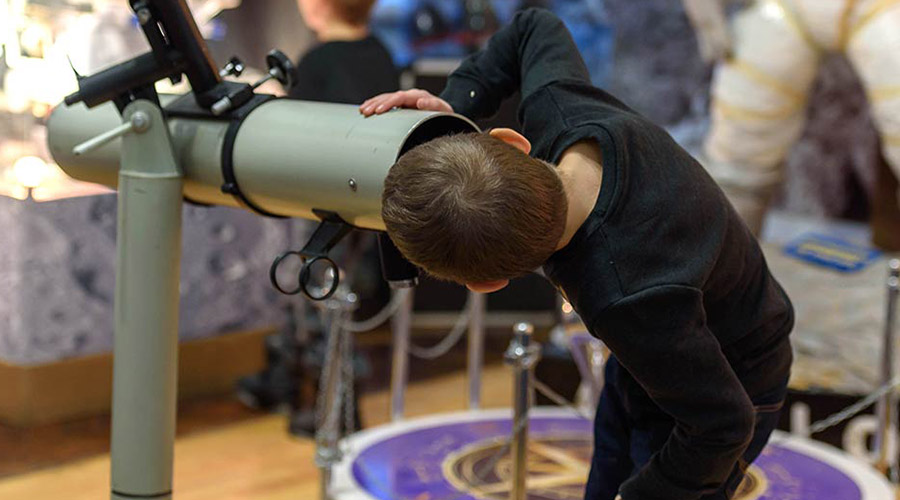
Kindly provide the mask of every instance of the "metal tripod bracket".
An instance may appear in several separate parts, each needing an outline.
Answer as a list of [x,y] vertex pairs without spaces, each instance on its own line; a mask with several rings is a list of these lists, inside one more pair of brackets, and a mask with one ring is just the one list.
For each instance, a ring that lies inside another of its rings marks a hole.
[[118,209],[111,445],[111,498],[115,500],[139,498],[169,500],[172,496],[172,470],[175,434],[179,285],[183,175],[175,155],[164,116],[156,103],[150,100],[138,99],[127,104],[122,113],[124,124],[77,146],[75,150],[85,153],[117,138],[122,138],[122,153],[118,184]]

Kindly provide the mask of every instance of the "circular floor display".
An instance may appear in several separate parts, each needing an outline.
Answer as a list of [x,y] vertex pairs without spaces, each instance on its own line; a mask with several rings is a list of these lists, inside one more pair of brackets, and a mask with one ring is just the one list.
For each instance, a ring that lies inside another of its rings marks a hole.
[[[511,429],[510,411],[481,411],[444,415],[401,422],[365,431],[350,438],[345,459],[335,470],[333,492],[339,500],[504,500],[509,497],[512,465],[506,441]],[[847,457],[836,449],[778,432],[751,469],[734,500],[893,500],[888,483],[868,467]],[[592,444],[592,423],[564,409],[536,408],[529,422],[528,475],[528,500],[582,500],[590,463]]]

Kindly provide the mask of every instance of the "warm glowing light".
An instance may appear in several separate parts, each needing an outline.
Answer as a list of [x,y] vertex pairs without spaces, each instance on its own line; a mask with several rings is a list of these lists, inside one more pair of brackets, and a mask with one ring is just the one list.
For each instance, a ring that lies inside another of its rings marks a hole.
[[783,20],[786,16],[782,6],[775,2],[769,2],[764,3],[762,13],[766,16],[774,20]]
[[573,308],[569,302],[563,302],[562,307],[562,312],[566,314],[569,314],[573,312]]
[[51,175],[51,171],[48,165],[40,158],[33,156],[26,156],[17,160],[13,166],[13,175],[17,182],[23,186],[29,188],[37,188]]

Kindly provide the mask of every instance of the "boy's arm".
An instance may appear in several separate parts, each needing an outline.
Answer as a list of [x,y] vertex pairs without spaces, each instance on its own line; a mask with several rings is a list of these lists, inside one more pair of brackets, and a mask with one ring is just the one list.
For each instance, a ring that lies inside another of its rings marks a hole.
[[447,85],[440,96],[451,105],[456,112],[474,119],[488,117],[495,114],[503,100],[520,90],[523,100],[537,89],[555,81],[574,80],[590,84],[590,77],[579,52],[565,26],[554,14],[542,9],[529,9],[517,14],[511,23],[492,36],[486,48],[469,57],[450,75]]
[[706,326],[701,291],[690,287],[673,285],[656,287],[633,294],[612,306],[603,318],[601,336],[622,365],[644,389],[656,404],[675,419],[676,425],[667,442],[638,473],[620,487],[622,500],[694,500],[717,490],[726,480],[752,437],[755,415],[750,399],[725,357],[717,340]]

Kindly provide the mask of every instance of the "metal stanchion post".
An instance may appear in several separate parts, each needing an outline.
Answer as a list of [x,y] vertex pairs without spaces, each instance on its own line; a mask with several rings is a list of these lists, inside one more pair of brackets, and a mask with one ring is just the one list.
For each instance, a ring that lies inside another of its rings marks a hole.
[[330,489],[333,466],[343,458],[339,445],[341,430],[342,399],[348,389],[347,384],[351,387],[354,381],[346,379],[344,363],[352,363],[352,352],[348,352],[350,343],[345,342],[343,337],[352,333],[346,329],[346,323],[357,306],[357,296],[343,288],[339,289],[329,300],[315,304],[323,309],[328,335],[327,345],[320,385],[320,391],[316,412],[316,464],[320,469],[320,500],[332,500]]
[[[409,289],[407,297],[391,321],[393,341],[391,387],[391,421],[398,421],[402,419],[404,414],[405,394],[408,382],[408,364],[412,314],[414,299],[413,289]],[[399,290],[393,293],[401,293]]]
[[[886,315],[884,332],[881,371],[881,384],[890,384],[894,377],[895,335],[895,329],[897,302],[900,294],[900,260],[892,259],[889,264],[890,272],[887,283]],[[883,472],[888,472],[896,463],[896,457],[889,457],[889,451],[891,444],[891,433],[897,431],[896,407],[897,403],[896,391],[890,390],[881,397],[876,408],[879,423],[875,438],[875,448],[878,452],[878,461],[875,468]]]
[[525,500],[527,496],[526,478],[527,470],[528,413],[532,400],[532,390],[530,380],[531,370],[538,360],[540,351],[537,345],[530,343],[534,328],[530,323],[517,323],[514,327],[514,336],[505,354],[505,359],[507,363],[512,365],[514,369],[514,377],[513,388],[514,392],[513,439],[511,445],[511,450],[513,465],[511,500]]
[[468,393],[469,409],[480,409],[484,345],[486,296],[483,294],[469,291],[470,311],[468,346]]

